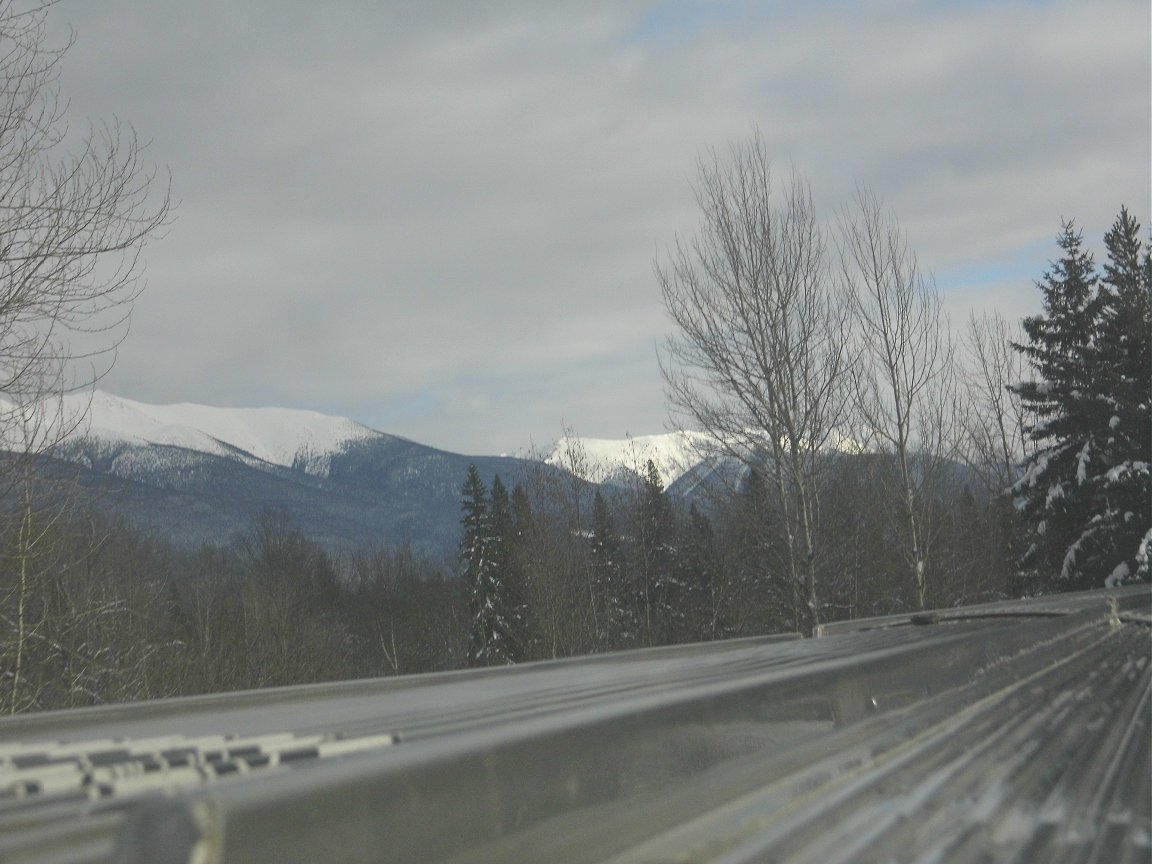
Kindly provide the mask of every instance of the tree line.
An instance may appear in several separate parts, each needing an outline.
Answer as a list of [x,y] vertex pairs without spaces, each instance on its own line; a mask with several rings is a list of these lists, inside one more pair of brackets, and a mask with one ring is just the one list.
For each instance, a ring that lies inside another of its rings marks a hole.
[[459,579],[406,549],[374,549],[338,560],[281,513],[266,511],[232,540],[194,550],[180,549],[146,532],[74,507],[48,507],[42,504],[30,513],[6,513],[0,531],[0,713],[11,713],[372,676],[446,670],[462,666],[466,636]]
[[[652,459],[634,469],[632,485],[582,488],[544,477],[515,484],[510,494],[498,474],[488,486],[473,467],[462,488],[463,510],[460,569],[469,639],[465,660],[469,666],[495,665],[642,647],[801,631],[807,620],[807,597],[788,576],[788,547],[771,528],[787,517],[775,508],[767,466],[747,472],[733,488],[723,485],[693,500],[668,492]],[[894,576],[903,567],[900,552],[889,542],[891,527],[886,514],[875,506],[875,477],[891,468],[877,455],[830,453],[820,479],[823,526],[837,538],[827,553],[828,569],[819,610],[823,621],[874,616],[918,608],[915,586]],[[939,577],[930,598],[940,606],[1005,598],[1014,574],[1009,562],[1012,539],[1004,523],[1005,503],[984,493],[976,476],[960,467],[934,487],[943,517],[932,534],[931,561]]]
[[[934,282],[922,272],[897,222],[866,189],[841,213],[832,239],[816,220],[807,184],[793,175],[777,193],[762,142],[756,137],[727,154],[702,160],[697,195],[704,221],[697,237],[678,241],[656,272],[675,331],[661,357],[669,404],[705,437],[699,458],[723,457],[741,469],[687,506],[669,497],[653,462],[633,466],[634,488],[582,502],[579,489],[507,490],[496,476],[490,494],[474,468],[465,483],[461,558],[471,632],[467,661],[479,665],[784,630],[811,633],[828,621],[1049,592],[1108,587],[1149,577],[1152,507],[1148,462],[1152,459],[1152,259],[1138,223],[1124,207],[1103,239],[1108,259],[1099,273],[1073,222],[1064,222],[1057,240],[1061,255],[1038,282],[1044,310],[1013,329],[1000,315],[971,316],[961,337],[952,332]],[[579,477],[582,458],[568,460]]]
[[1147,576],[1150,366],[1149,257],[1137,223],[1124,209],[1105,238],[1108,260],[1100,276],[1071,222],[1058,238],[1062,254],[1039,284],[1045,311],[1024,321],[1022,334],[995,315],[972,318],[964,335],[952,332],[933,278],[921,268],[899,223],[872,192],[861,188],[829,227],[817,220],[810,190],[801,177],[776,178],[762,139],[757,134],[722,155],[712,150],[700,160],[696,190],[702,223],[694,236],[677,240],[655,269],[674,330],[661,357],[669,406],[682,425],[702,431],[715,448],[753,472],[763,471],[772,506],[763,530],[781,554],[782,579],[804,608],[800,631],[814,631],[836,609],[826,592],[837,592],[839,532],[829,518],[829,448],[868,454],[871,507],[883,515],[883,536],[895,557],[887,576],[916,609],[950,602],[950,573],[937,546],[961,501],[949,486],[957,463],[980,475],[1012,544],[1013,590],[1068,590]]

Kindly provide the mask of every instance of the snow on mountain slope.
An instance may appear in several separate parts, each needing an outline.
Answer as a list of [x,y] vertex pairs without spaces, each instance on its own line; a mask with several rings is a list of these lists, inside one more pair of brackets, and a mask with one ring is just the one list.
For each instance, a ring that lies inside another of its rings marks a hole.
[[46,408],[50,427],[66,429],[68,438],[90,437],[106,441],[174,446],[232,458],[253,457],[259,461],[287,467],[302,466],[311,473],[322,473],[327,467],[327,457],[354,441],[384,436],[379,432],[346,418],[330,416],[310,411],[273,408],[237,409],[212,407],[187,403],[167,405],[149,405],[97,391],[64,397],[63,405]]
[[652,460],[665,486],[669,486],[710,454],[709,439],[703,432],[678,431],[669,433],[614,439],[604,439],[577,437],[562,437],[555,445],[544,461],[549,464],[564,468],[594,482],[622,482],[630,476],[645,476],[647,460]]
[[[544,461],[549,464],[564,468],[586,479],[599,483],[626,483],[645,475],[647,460],[652,460],[666,488],[704,462],[733,462],[732,452],[747,452],[762,437],[750,432],[740,441],[732,441],[729,453],[722,452],[707,433],[691,431],[678,431],[669,433],[614,439],[568,437],[560,438]],[[862,453],[867,449],[848,436],[832,436],[823,449],[830,453]]]

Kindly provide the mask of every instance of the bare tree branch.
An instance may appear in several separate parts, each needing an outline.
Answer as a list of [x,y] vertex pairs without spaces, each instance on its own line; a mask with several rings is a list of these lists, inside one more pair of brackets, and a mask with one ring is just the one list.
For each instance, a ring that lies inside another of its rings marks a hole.
[[[0,0],[0,439],[6,483],[0,517],[10,522],[2,555],[17,576],[0,595],[0,613],[13,623],[0,645],[7,686],[0,703],[15,711],[36,704],[37,696],[29,682],[31,646],[50,643],[47,563],[57,557],[58,524],[69,510],[67,497],[41,479],[38,464],[43,455],[82,425],[85,411],[65,412],[63,395],[91,386],[108,371],[128,330],[133,303],[143,287],[141,250],[167,223],[170,206],[169,190],[143,162],[143,148],[131,128],[116,121],[91,126],[85,135],[71,134],[57,88],[58,69],[72,41],[54,47],[47,42],[46,16],[52,1],[21,9],[11,0]],[[108,610],[68,609],[57,615],[78,623]],[[90,656],[84,668],[99,666],[99,657]]]
[[840,219],[840,272],[855,319],[856,363],[853,378],[857,423],[870,448],[888,456],[895,473],[889,482],[883,461],[876,480],[888,487],[885,499],[890,502],[893,533],[907,565],[919,608],[923,608],[931,582],[929,570],[931,544],[939,528],[940,473],[955,452],[958,408],[952,342],[938,291],[931,279],[922,272],[895,217],[885,211],[877,196],[861,187],[853,207],[843,210]]
[[751,470],[767,472],[781,518],[772,522],[786,550],[786,572],[792,588],[796,624],[808,628],[818,625],[819,519],[818,483],[822,451],[843,432],[848,395],[845,385],[847,312],[826,267],[824,237],[817,223],[809,188],[796,174],[775,190],[771,167],[762,139],[757,135],[722,158],[713,150],[699,161],[696,195],[703,217],[699,233],[688,242],[678,238],[666,261],[655,264],[666,308],[678,332],[667,341],[661,364],[667,396],[678,419],[707,433],[718,450],[745,461]]

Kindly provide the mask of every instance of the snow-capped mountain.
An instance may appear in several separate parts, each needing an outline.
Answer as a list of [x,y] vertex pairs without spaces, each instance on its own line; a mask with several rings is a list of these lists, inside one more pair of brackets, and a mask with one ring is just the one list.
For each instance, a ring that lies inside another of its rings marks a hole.
[[[36,433],[41,440],[77,442],[88,438],[108,445],[121,444],[174,447],[238,460],[300,469],[318,476],[326,476],[332,455],[344,451],[351,443],[383,437],[382,433],[347,418],[330,416],[311,411],[270,408],[239,409],[190,404],[151,405],[126,399],[98,390],[93,393],[70,394],[35,407],[29,412],[38,422]],[[12,449],[18,449],[19,435],[11,430],[8,437],[14,438]],[[4,406],[11,413],[11,404]]]
[[[45,479],[57,480],[90,511],[110,512],[184,546],[223,543],[251,528],[262,511],[273,510],[286,514],[309,536],[332,549],[348,551],[404,544],[443,560],[453,560],[460,534],[461,488],[470,465],[475,464],[488,485],[499,474],[508,488],[540,470],[575,475],[589,484],[605,484],[627,494],[645,476],[651,459],[670,494],[693,501],[738,488],[747,470],[744,461],[716,451],[702,432],[679,432],[614,439],[562,437],[543,460],[507,457],[475,457],[449,453],[373,429],[349,419],[307,411],[276,408],[236,409],[191,404],[149,405],[98,391],[28,406],[0,401],[0,452],[32,450],[47,455],[39,463]],[[860,454],[858,445],[843,442],[829,450]]]
[[347,418],[279,408],[233,409],[190,404],[149,405],[99,391],[25,407],[0,402],[1,450],[47,452],[40,466],[46,477],[65,479],[69,494],[80,494],[87,509],[111,512],[185,546],[222,543],[252,527],[262,510],[285,512],[309,536],[330,548],[347,551],[405,544],[434,557],[451,558],[459,538],[460,492],[469,464],[475,464],[488,484],[497,473],[511,486],[537,462],[505,457],[473,457],[450,453],[372,429]]
[[668,433],[612,439],[589,438],[576,436],[560,438],[545,459],[546,463],[562,468],[592,482],[625,485],[645,476],[647,463],[650,459],[656,468],[665,487],[670,487],[702,462],[712,457],[714,449],[705,433],[686,431],[677,431]]
[[[665,487],[682,495],[691,493],[691,486],[718,470],[730,477],[736,477],[747,458],[737,459],[735,453],[747,454],[764,449],[763,437],[752,432],[731,441],[728,447],[720,448],[710,434],[694,431],[676,431],[668,433],[612,439],[587,438],[578,436],[561,438],[545,458],[546,463],[562,468],[593,482],[627,486],[646,475],[647,461],[652,460]],[[867,450],[848,436],[833,436],[822,451],[826,453],[862,454]]]

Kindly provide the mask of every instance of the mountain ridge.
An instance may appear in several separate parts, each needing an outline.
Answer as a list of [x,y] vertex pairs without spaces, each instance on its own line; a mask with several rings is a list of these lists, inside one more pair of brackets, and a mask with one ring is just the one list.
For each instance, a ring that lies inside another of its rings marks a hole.
[[[384,545],[406,545],[436,559],[453,559],[459,535],[461,489],[469,466],[475,464],[486,484],[499,474],[509,488],[541,470],[578,478],[583,490],[601,486],[623,495],[644,479],[649,459],[674,497],[693,497],[717,483],[733,488],[743,471],[732,460],[714,452],[703,433],[679,431],[613,439],[564,436],[542,457],[460,455],[371,428],[352,419],[304,410],[276,408],[222,408],[186,402],[156,406],[97,391],[23,411],[0,405],[8,420],[37,416],[36,432],[56,475],[65,475],[70,464],[91,508],[107,510],[185,547],[226,542],[269,509],[287,514],[305,534],[330,549],[348,552]],[[10,423],[3,427],[11,451],[17,436]]]
[[[440,450],[345,417],[310,410],[273,407],[227,408],[187,402],[160,404],[145,403],[98,390],[90,393],[68,394],[46,411],[42,405],[37,411],[50,417],[46,428],[38,429],[39,438],[50,442],[58,438],[71,443],[86,440],[110,449],[115,443],[172,447],[241,460],[252,460],[325,477],[331,457],[359,442],[387,439]],[[676,431],[611,439],[569,435],[559,438],[541,461],[598,483],[618,481],[625,475],[642,475],[650,458],[668,487],[704,459],[706,435],[696,432]],[[9,441],[8,449],[19,449],[16,441]],[[509,457],[535,461],[536,456]]]
[[[460,534],[461,491],[469,466],[475,465],[488,485],[499,474],[507,487],[552,471],[570,484],[575,476],[582,495],[602,486],[608,494],[630,494],[645,477],[649,459],[673,498],[705,501],[739,487],[747,468],[743,461],[716,451],[703,433],[682,431],[613,439],[564,436],[542,457],[460,455],[386,433],[348,418],[285,408],[220,408],[189,403],[155,406],[98,391],[29,410],[0,403],[0,431],[8,459],[31,427],[44,473],[55,482],[70,475],[72,487],[83,490],[83,506],[115,515],[183,547],[227,544],[269,510],[283,512],[309,537],[335,552],[355,552],[383,546],[406,546],[438,561],[453,561]],[[858,446],[836,446],[829,453],[863,453]]]
[[[408,546],[434,559],[451,560],[458,538],[461,488],[469,465],[475,463],[488,483],[498,473],[511,484],[538,462],[510,457],[463,456],[384,433],[347,418],[280,408],[234,409],[184,403],[156,407],[99,391],[17,411],[10,403],[0,407],[7,419],[31,425],[44,476],[80,492],[83,507],[116,515],[181,547],[226,543],[249,528],[264,511],[276,510],[290,517],[306,535],[332,550],[347,553],[382,546]],[[6,423],[6,450],[17,450],[28,434]]]

